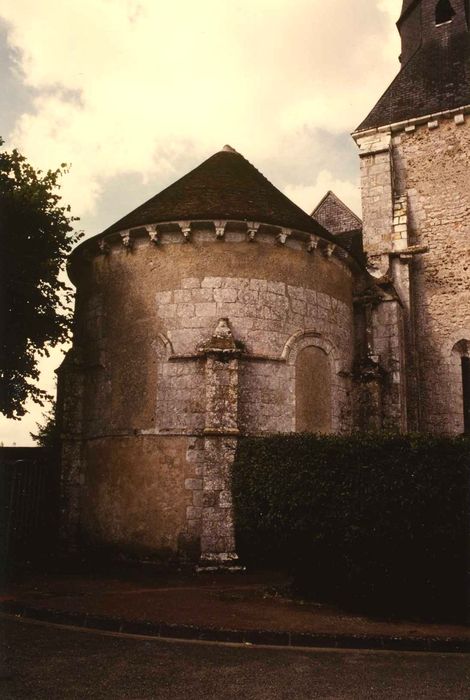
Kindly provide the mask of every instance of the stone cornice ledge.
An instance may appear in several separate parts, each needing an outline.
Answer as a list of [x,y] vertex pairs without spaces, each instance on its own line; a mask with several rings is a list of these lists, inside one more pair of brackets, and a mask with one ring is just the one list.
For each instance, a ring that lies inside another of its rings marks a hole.
[[[265,362],[286,363],[286,358],[282,356],[275,356],[260,354],[253,354],[238,350],[236,353],[242,361]],[[173,354],[168,359],[169,362],[182,362],[203,360],[205,356],[203,353],[197,352],[199,353],[179,354]],[[219,354],[221,352],[217,350],[215,354]]]
[[218,437],[225,436],[236,437],[240,435],[240,431],[238,428],[214,427],[205,427],[202,432],[204,436],[209,436]]
[[457,125],[464,123],[465,119],[465,115],[470,113],[470,105],[466,105],[461,107],[421,116],[411,119],[398,122],[383,126],[362,130],[357,130],[351,134],[354,140],[357,142],[365,137],[371,136],[375,134],[386,133],[391,133],[408,130],[413,131],[417,126],[426,124],[431,128],[435,128],[438,124],[439,119],[449,119],[453,117]]
[[[131,256],[135,250],[137,241],[147,240],[148,244],[159,248],[166,236],[173,236],[173,242],[190,244],[196,235],[204,231],[204,227],[213,229],[214,241],[224,242],[231,233],[244,234],[248,242],[254,243],[259,239],[268,236],[273,239],[273,243],[281,247],[302,246],[308,254],[320,254],[327,259],[335,257],[350,264],[359,264],[341,242],[309,232],[268,223],[237,220],[198,220],[187,221],[170,221],[148,224],[106,234],[100,234],[84,241],[73,251],[69,260],[69,271],[73,273],[73,265],[80,259],[90,259],[96,255],[109,256],[113,249],[122,248]],[[175,239],[180,234],[181,240]]]

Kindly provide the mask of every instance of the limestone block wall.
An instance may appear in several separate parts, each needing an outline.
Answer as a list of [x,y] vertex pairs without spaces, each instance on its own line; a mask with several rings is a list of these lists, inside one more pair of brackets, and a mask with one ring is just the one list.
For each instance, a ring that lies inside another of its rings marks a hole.
[[[460,348],[468,346],[470,322],[470,120],[467,107],[453,112],[354,135],[360,148],[364,211],[364,247],[368,256],[368,270],[378,279],[391,280],[400,300],[403,329],[399,328],[399,313],[394,335],[403,337],[402,372],[401,384],[406,384],[406,401],[395,402],[391,415],[401,406],[407,412],[401,428],[433,432],[460,433],[464,427],[463,393]],[[379,341],[384,363],[397,376],[391,365],[398,359],[394,344]],[[390,325],[376,314],[376,338],[389,334]]]
[[382,421],[380,427],[386,429],[397,429],[403,432],[407,430],[407,398],[405,350],[404,319],[402,308],[398,300],[388,300],[378,305],[373,311],[373,340],[374,350],[380,358],[380,364],[384,374],[382,381],[381,417]]
[[371,135],[363,137],[360,142],[361,185],[363,218],[363,236],[371,273],[383,274],[387,271],[388,263],[387,253],[390,246],[390,237],[394,206],[393,183],[393,173],[391,157],[391,134],[374,131]]
[[[70,511],[87,539],[128,551],[166,553],[185,551],[194,557],[201,545],[214,549],[205,557],[233,561],[233,526],[227,481],[238,433],[290,432],[300,426],[299,405],[308,406],[313,397],[328,396],[329,404],[322,430],[345,431],[352,427],[351,375],[354,355],[352,302],[354,266],[345,255],[332,255],[332,248],[317,249],[294,237],[288,240],[258,226],[255,242],[242,228],[231,228],[220,241],[209,226],[194,229],[189,242],[176,232],[166,231],[155,244],[144,231],[122,242],[120,235],[104,247],[88,242],[73,262],[72,276],[77,285],[75,353],[80,356],[81,392],[75,415],[70,415],[63,435],[72,435],[77,417],[82,417],[73,465],[65,455],[66,490],[76,495],[76,507]],[[233,345],[231,360],[207,346],[222,318]],[[318,356],[306,382],[298,382],[297,394],[304,392],[301,403],[296,403],[296,368],[305,348]],[[318,391],[326,382],[329,392]]]
[[85,442],[83,460],[83,480],[81,488],[80,526],[82,539],[89,545],[105,545],[117,553],[140,558],[170,557],[180,549],[188,508],[193,507],[193,494],[184,485],[198,480],[195,464],[188,458],[188,438],[174,436],[170,437],[135,436],[129,437],[99,438]]
[[[229,317],[234,336],[242,342],[247,356],[258,356],[259,376],[263,374],[262,363],[280,360],[288,339],[300,330],[315,331],[336,349],[338,365],[331,370],[348,372],[352,361],[352,274],[345,262],[316,253],[309,253],[293,241],[281,247],[272,235],[256,243],[245,242],[245,235],[222,242],[207,242],[204,233],[200,242],[195,235],[191,244],[163,242],[158,247],[137,239],[132,252],[117,244],[105,255],[95,255],[80,264],[80,279],[78,285],[76,346],[82,348],[85,371],[84,434],[91,437],[141,431],[159,431],[167,433],[177,429],[185,433],[200,430],[203,424],[201,397],[203,370],[195,355],[198,344],[207,338],[220,317]],[[247,370],[256,377],[257,369]],[[160,391],[160,402],[157,397],[157,384]]]
[[411,297],[416,338],[420,394],[420,423],[423,430],[458,433],[463,431],[463,403],[460,355],[453,350],[459,341],[470,338],[470,118],[462,114],[400,133],[394,138],[395,188],[398,193],[406,195],[408,200],[408,227],[410,242],[415,245],[428,247],[428,252],[416,258],[412,268]]
[[[258,434],[270,432],[288,432],[296,430],[295,393],[295,364],[290,360],[285,344],[300,331],[299,341],[307,333],[308,343],[322,348],[328,357],[333,386],[332,399],[332,431],[346,431],[352,427],[347,380],[339,375],[350,372],[353,354],[351,305],[321,291],[260,278],[212,277],[183,278],[179,289],[161,291],[156,294],[157,315],[162,319],[176,361],[160,360],[159,376],[162,380],[157,390],[157,414],[156,431],[163,432],[179,431],[189,433],[202,429],[204,422],[203,387],[204,377],[200,360],[191,356],[221,316],[229,319],[234,336],[242,342],[245,352],[240,378],[239,415],[240,429],[247,434]],[[314,390],[316,377],[312,375],[309,386]]]

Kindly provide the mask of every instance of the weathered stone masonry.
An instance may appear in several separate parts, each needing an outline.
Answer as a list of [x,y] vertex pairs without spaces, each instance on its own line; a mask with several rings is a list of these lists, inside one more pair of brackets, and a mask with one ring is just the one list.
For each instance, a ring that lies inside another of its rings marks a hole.
[[[456,434],[464,431],[463,374],[462,348],[468,347],[470,320],[469,266],[470,252],[470,19],[468,1],[452,0],[443,19],[443,3],[436,0],[404,0],[398,27],[402,39],[401,69],[391,84],[353,135],[360,149],[364,224],[363,241],[368,260],[368,268],[380,286],[388,286],[398,303],[393,312],[387,312],[387,323],[384,329],[379,299],[374,303],[379,315],[373,320],[373,336],[382,338],[377,355],[382,366],[393,363],[400,389],[391,393],[387,389],[383,395],[386,414],[404,429]],[[387,335],[390,339],[385,348],[383,341]],[[393,315],[397,321],[393,332]]]
[[[230,472],[238,435],[294,431],[300,419],[296,402],[296,364],[304,348],[314,348],[326,359],[322,376],[311,375],[302,392],[316,394],[315,386],[329,386],[328,425],[319,424],[319,429],[346,431],[352,427],[352,272],[347,257],[332,255],[295,237],[282,243],[275,234],[261,231],[253,242],[242,225],[217,242],[211,227],[193,230],[189,244],[171,234],[161,236],[157,246],[139,233],[133,236],[131,249],[117,239],[78,262],[85,294],[79,295],[77,313],[79,320],[76,347],[84,347],[81,381],[85,388],[83,400],[75,403],[76,411],[93,416],[83,427],[80,448],[67,471],[66,493],[80,492],[81,505],[69,510],[69,516],[90,540],[143,556],[151,552],[178,552],[193,559],[201,554],[202,565],[236,567],[230,483]],[[217,338],[226,332],[225,346]],[[107,453],[111,461],[106,467],[104,460]],[[99,357],[96,368],[89,362]],[[245,265],[235,264],[242,257]]]
[[463,431],[462,385],[461,376],[455,381],[456,354],[453,350],[459,341],[470,339],[470,288],[469,284],[470,252],[470,117],[462,114],[438,120],[435,129],[426,125],[394,137],[395,190],[408,198],[408,231],[411,243],[428,251],[411,262],[411,300],[418,367],[418,400],[420,408],[420,428],[426,431],[459,433]]
[[405,0],[398,25],[402,41],[401,70],[353,136],[359,146],[364,223],[329,191],[310,216],[293,204],[234,149],[227,147],[91,240],[83,242],[71,255],[70,274],[77,287],[75,342],[59,373],[58,417],[62,432],[62,486],[63,536],[70,547],[84,542],[136,558],[187,558],[203,568],[237,568],[230,477],[238,436],[299,431],[328,433],[361,430],[425,431],[456,434],[470,431],[470,18],[467,0],[454,0],[444,20],[438,0]]
[[394,365],[402,390],[389,399],[396,406],[392,413],[404,416],[402,427],[422,431],[457,433],[463,431],[463,405],[460,357],[456,344],[469,339],[470,315],[470,294],[468,280],[470,249],[470,130],[466,109],[423,123],[397,125],[390,129],[355,135],[360,148],[364,209],[364,239],[370,271],[377,279],[388,275],[398,294],[400,310],[395,302],[396,320],[377,318],[374,327],[376,336],[385,338],[391,330],[393,336],[385,348],[380,341],[375,346],[383,361]]
[[[349,344],[352,325],[352,313],[347,304],[322,292],[263,279],[225,278],[212,278],[182,280],[183,289],[157,293],[158,314],[165,320],[168,337],[175,352],[174,361],[159,369],[162,379],[161,401],[157,404],[157,414],[163,416],[160,431],[165,432],[176,429],[189,431],[201,429],[205,421],[200,399],[204,378],[194,348],[204,340],[218,318],[227,316],[235,337],[242,340],[245,351],[241,357],[239,422],[245,433],[258,434],[264,432],[287,432],[295,430],[295,398],[293,388],[293,369],[288,360],[286,344],[302,328],[300,340],[305,333],[310,345],[324,346],[323,337],[330,344],[326,353],[330,356],[330,346],[338,349],[337,356],[331,355],[334,384],[333,421],[332,430],[347,430],[350,424],[346,385],[339,374],[350,369],[352,354]],[[173,300],[182,298],[188,300],[179,304]],[[317,333],[316,338],[309,331]],[[179,354],[182,358],[175,362]]]

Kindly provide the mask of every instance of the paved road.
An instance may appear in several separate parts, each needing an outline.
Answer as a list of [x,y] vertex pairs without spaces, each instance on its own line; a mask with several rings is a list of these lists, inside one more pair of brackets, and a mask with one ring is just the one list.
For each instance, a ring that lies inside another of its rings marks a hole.
[[92,698],[145,700],[150,697],[159,700],[288,700],[376,699],[411,700],[417,698],[441,700],[470,700],[470,655],[380,652],[266,649],[140,639],[69,630],[21,621],[3,621],[2,646],[4,661],[0,686],[0,699],[5,700],[25,698],[60,700]]

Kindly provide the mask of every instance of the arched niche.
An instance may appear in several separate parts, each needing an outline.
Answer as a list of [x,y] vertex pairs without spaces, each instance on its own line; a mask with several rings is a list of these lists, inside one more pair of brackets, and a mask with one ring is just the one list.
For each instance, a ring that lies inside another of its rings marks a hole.
[[295,366],[295,426],[296,432],[322,433],[329,433],[333,431],[332,418],[332,391],[331,370],[329,358],[323,349],[314,345],[308,345],[300,350],[297,354]]
[[283,357],[294,370],[294,423],[296,432],[323,433],[330,433],[339,430],[339,409],[341,388],[339,375],[340,365],[336,348],[329,340],[316,331],[300,331],[290,338],[283,351]]

